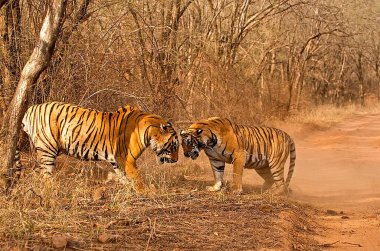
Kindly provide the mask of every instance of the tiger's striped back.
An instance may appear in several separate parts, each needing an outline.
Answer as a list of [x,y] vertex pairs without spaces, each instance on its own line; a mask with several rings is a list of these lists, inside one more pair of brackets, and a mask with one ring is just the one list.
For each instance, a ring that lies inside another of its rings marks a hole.
[[[27,111],[22,121],[24,130],[29,136],[36,149],[44,152],[49,155],[57,155],[60,151],[69,155],[86,160],[104,160],[112,162],[116,162],[116,157],[119,152],[126,152],[129,146],[124,142],[129,142],[128,135],[122,132],[132,130],[136,125],[135,119],[139,115],[144,115],[139,109],[129,106],[123,107],[114,113],[106,112],[83,108],[75,105],[55,102],[31,106]],[[146,142],[138,142],[142,145]]]

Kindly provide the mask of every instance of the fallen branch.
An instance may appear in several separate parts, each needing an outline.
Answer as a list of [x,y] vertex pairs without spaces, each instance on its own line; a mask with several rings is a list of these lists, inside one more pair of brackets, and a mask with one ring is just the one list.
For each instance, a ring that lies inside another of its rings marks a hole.
[[341,243],[351,245],[359,247],[364,247],[360,244],[347,242],[343,242]]
[[338,243],[350,245],[360,247],[364,247],[360,244],[347,242],[342,242],[338,240],[338,241],[333,242],[331,243],[319,244],[319,246],[326,247],[330,247]]
[[319,244],[319,246],[326,247],[330,247],[340,242],[341,241],[334,241],[336,242],[321,244]]

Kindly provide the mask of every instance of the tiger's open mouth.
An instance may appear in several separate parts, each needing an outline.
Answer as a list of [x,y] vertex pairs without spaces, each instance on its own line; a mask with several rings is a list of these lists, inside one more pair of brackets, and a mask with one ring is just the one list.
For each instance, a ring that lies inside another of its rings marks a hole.
[[163,150],[158,153],[156,159],[157,157],[157,161],[159,164],[170,163],[176,163],[177,161],[177,159],[173,159],[172,154],[174,154],[167,150]]

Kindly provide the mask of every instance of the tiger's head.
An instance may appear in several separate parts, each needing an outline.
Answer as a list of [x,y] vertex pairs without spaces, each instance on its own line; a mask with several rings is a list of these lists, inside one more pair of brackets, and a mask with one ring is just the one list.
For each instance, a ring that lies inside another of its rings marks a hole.
[[208,126],[204,123],[199,124],[197,123],[192,125],[186,130],[182,130],[180,133],[182,140],[181,144],[184,152],[185,157],[191,157],[194,161],[199,155],[201,150],[206,148],[210,148],[214,147],[217,143],[217,137]]
[[149,130],[150,137],[150,145],[153,151],[155,152],[157,161],[159,164],[168,163],[174,163],[178,161],[179,142],[177,134],[173,127],[173,125],[169,122],[162,121],[159,126],[151,126]]

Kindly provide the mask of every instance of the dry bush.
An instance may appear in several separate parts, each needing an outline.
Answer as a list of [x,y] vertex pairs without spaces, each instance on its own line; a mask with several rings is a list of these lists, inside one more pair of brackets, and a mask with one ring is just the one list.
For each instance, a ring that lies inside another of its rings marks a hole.
[[[36,90],[30,103],[38,103],[54,100],[69,102],[93,108],[111,111],[125,104],[137,105],[145,110],[155,112],[174,121],[187,121],[214,116],[229,117],[240,123],[263,123],[270,120],[287,117],[292,107],[302,111],[311,105],[333,104],[338,106],[355,103],[363,105],[365,97],[370,94],[379,99],[379,36],[376,19],[377,3],[358,3],[354,1],[341,1],[291,0],[270,2],[258,0],[229,3],[222,1],[168,1],[164,2],[134,1],[91,1],[86,16],[80,20],[77,27],[73,30],[79,7],[87,1],[69,2],[62,34],[57,43],[55,55],[48,69],[38,81]],[[6,108],[14,90],[14,81],[32,50],[48,1],[32,1],[14,0],[19,4],[20,18],[16,33],[9,38],[9,48],[4,47],[1,53],[4,60],[0,70],[1,110]],[[9,23],[0,29],[5,39],[15,28]],[[1,16],[3,23],[13,12],[3,6]],[[14,65],[12,84],[7,78],[10,65]],[[12,42],[19,50],[14,51]]]
[[[352,15],[350,5],[358,5],[351,1],[342,7],[339,0],[331,2],[290,0],[275,7],[266,6],[267,2],[257,1],[226,4],[222,1],[209,2],[193,1],[175,23],[171,21],[177,15],[172,3],[141,1],[128,2],[108,1],[104,3],[100,1],[91,2],[89,9],[90,14],[66,42],[63,38],[58,41],[56,56],[47,72],[39,81],[32,103],[54,100],[69,102],[97,109],[111,111],[124,104],[131,104],[156,113],[175,121],[187,121],[214,116],[229,117],[240,123],[264,123],[275,118],[287,118],[291,104],[301,111],[311,105],[359,103],[366,93],[378,95],[378,60],[372,51],[378,48],[377,39],[378,33],[374,31],[372,13]],[[22,9],[22,23],[23,34],[21,57],[24,62],[33,44],[33,37],[37,32],[45,5],[32,2],[29,9]],[[373,32],[358,35],[353,20],[360,26],[367,22],[366,28]],[[64,33],[70,30],[73,17],[68,16],[64,28]],[[78,6],[72,3],[68,15],[72,15]],[[274,12],[267,16],[263,7],[270,8]],[[180,7],[185,7],[188,1],[179,1]],[[363,39],[369,43],[367,47],[360,45]],[[362,55],[360,68],[357,54]],[[244,26],[244,22],[251,22],[255,25]],[[253,18],[255,13],[261,13],[257,19]],[[374,9],[378,8],[378,4],[372,4]],[[174,23],[179,26],[173,30]]]

